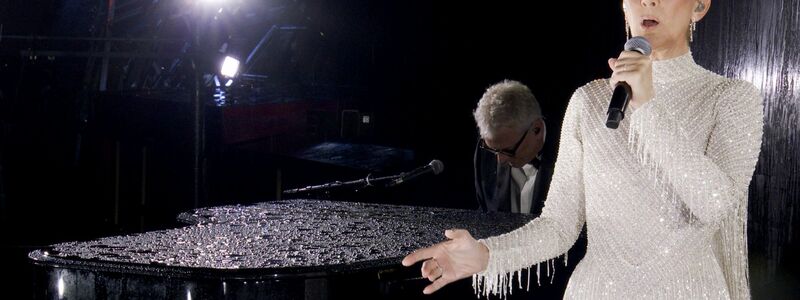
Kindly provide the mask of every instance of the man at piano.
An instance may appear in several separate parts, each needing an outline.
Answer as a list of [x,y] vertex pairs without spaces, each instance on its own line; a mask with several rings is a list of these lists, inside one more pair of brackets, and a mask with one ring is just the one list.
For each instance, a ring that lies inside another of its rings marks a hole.
[[[474,114],[480,137],[474,153],[475,185],[479,206],[483,211],[525,213],[537,216],[541,213],[553,173],[557,148],[557,139],[547,139],[547,126],[539,103],[528,87],[517,81],[506,80],[488,88],[479,101]],[[569,264],[565,267],[553,265],[553,271],[561,276],[541,272],[541,286],[528,291],[516,288],[510,299],[562,299],[567,281],[575,266],[585,253],[586,239],[584,230],[569,255]],[[558,136],[558,132],[554,129],[550,136]]]
[[475,185],[478,204],[483,211],[524,213],[538,215],[541,211],[553,172],[555,152],[553,146],[554,142],[546,140],[546,126],[539,103],[528,87],[517,81],[506,80],[488,88],[480,99],[474,112],[474,116],[480,135],[474,156]]

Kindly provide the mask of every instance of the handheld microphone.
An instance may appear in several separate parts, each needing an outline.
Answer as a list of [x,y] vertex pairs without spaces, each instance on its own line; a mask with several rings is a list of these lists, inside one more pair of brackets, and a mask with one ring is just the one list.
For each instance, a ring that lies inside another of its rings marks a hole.
[[[624,119],[624,114],[627,107],[632,96],[632,91],[630,85],[623,81],[616,83],[611,99],[607,113],[608,116],[606,124],[608,128],[614,129],[618,128],[620,121]],[[630,39],[626,42],[624,47],[626,51],[636,51],[646,56],[650,55],[652,50],[650,44],[644,37],[637,36]]]
[[414,178],[423,175],[427,173],[433,172],[434,175],[438,174],[442,172],[444,168],[443,163],[439,160],[432,160],[428,165],[421,167],[411,171],[400,174],[398,178],[394,180],[391,184],[391,186],[397,185]]

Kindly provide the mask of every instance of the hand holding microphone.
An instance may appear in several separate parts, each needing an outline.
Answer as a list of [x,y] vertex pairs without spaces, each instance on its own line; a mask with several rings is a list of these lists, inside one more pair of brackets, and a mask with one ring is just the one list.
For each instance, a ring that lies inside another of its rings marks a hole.
[[651,49],[648,41],[642,37],[632,37],[625,45],[625,49],[618,58],[611,58],[608,62],[609,66],[613,72],[610,81],[611,85],[614,90],[608,112],[608,120],[606,124],[608,128],[616,129],[619,123],[624,117],[625,110],[629,104],[634,108],[637,108],[649,101],[653,98],[654,94],[652,75],[652,62],[650,58]]

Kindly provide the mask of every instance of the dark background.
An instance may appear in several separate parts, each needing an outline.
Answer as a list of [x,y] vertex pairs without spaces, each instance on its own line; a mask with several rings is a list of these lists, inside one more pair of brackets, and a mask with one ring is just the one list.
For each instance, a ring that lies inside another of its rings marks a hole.
[[[408,170],[438,158],[445,163],[445,172],[397,188],[325,196],[334,199],[475,209],[472,178],[472,156],[477,134],[471,112],[485,88],[506,78],[527,83],[543,106],[551,128],[557,128],[572,91],[590,80],[610,75],[605,61],[619,52],[625,39],[619,1],[502,1],[472,4],[461,1],[230,1],[241,8],[213,19],[215,9],[192,10],[182,1],[117,1],[113,26],[105,29],[109,1],[10,1],[0,3],[0,21],[4,38],[0,38],[0,222],[2,270],[13,279],[3,281],[3,290],[26,296],[31,282],[25,253],[48,244],[178,226],[173,219],[177,213],[199,206],[274,200],[278,189]],[[765,95],[765,143],[751,188],[749,229],[752,285],[755,298],[788,298],[798,292],[797,249],[798,176],[798,150],[800,52],[798,48],[800,1],[713,1],[710,15],[701,23],[692,48],[697,62],[715,72],[753,82]],[[270,53],[275,60],[265,67],[276,80],[269,86],[282,91],[300,90],[301,97],[332,108],[331,120],[313,123],[332,130],[307,128],[229,144],[208,137],[207,172],[201,199],[195,202],[191,188],[191,132],[185,129],[190,113],[183,104],[160,106],[164,99],[189,99],[192,72],[185,60],[175,70],[171,87],[177,94],[154,93],[155,102],[118,100],[141,90],[162,90],[131,79],[145,77],[151,65],[169,66],[170,59],[116,57],[109,59],[108,94],[98,91],[101,56],[75,54],[103,50],[106,44],[96,41],[25,39],[31,36],[141,38],[164,38],[158,45],[120,42],[110,48],[117,53],[157,53],[159,57],[180,57],[194,27],[199,32],[198,69],[214,72],[219,45],[230,36],[230,52],[244,55],[271,25],[299,25],[307,27],[297,46]],[[378,169],[336,166],[294,157],[292,151],[319,142],[379,145],[412,152],[414,156]],[[371,125],[353,136],[342,134],[343,113],[348,108],[371,117]],[[134,119],[140,106],[147,121],[131,128],[153,128],[147,135],[112,129],[126,114],[114,115],[108,107],[120,109]],[[555,139],[558,133],[550,130],[547,137]]]

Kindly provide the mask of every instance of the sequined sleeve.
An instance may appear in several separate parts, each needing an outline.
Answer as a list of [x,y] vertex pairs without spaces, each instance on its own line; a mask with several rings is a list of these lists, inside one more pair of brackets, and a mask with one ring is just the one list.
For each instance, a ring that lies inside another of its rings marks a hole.
[[[668,108],[667,102],[656,99],[647,103],[632,113],[631,120],[630,142],[639,154],[639,161],[658,176],[659,180],[671,186],[680,202],[688,209],[691,219],[705,225],[716,226],[726,217],[747,201],[748,186],[754,171],[760,150],[763,124],[762,99],[757,90],[751,83],[735,80],[728,80],[720,86],[715,94],[720,96],[716,99],[706,99],[710,101],[717,101],[712,111],[697,111],[689,112],[698,116],[690,119],[707,120],[714,123],[707,145],[703,148],[692,142],[696,137],[689,136],[686,126],[693,124],[678,124],[672,116],[677,110]],[[704,114],[714,114],[715,118],[700,118]]]
[[564,119],[561,133],[559,151],[553,177],[544,208],[540,216],[517,230],[498,236],[480,240],[489,250],[489,262],[486,270],[473,276],[473,286],[477,294],[505,296],[511,288],[512,280],[516,274],[518,284],[522,285],[521,270],[530,268],[541,263],[565,253],[570,249],[577,239],[585,221],[583,174],[583,150],[580,129],[580,116],[587,94],[580,88],[570,100]]

